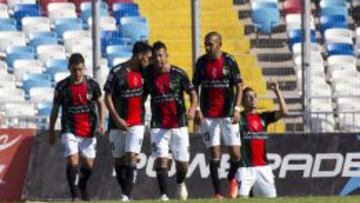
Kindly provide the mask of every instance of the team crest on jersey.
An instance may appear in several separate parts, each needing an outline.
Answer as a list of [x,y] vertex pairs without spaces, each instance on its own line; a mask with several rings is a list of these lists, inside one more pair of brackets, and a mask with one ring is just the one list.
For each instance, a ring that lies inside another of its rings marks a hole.
[[229,73],[229,67],[224,65],[223,70],[223,75],[228,75]]
[[87,100],[92,100],[93,94],[91,93],[87,93],[86,96]]

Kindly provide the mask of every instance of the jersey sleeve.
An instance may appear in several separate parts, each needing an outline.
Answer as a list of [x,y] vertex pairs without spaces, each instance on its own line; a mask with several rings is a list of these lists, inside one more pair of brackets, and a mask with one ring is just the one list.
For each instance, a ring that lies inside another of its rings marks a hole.
[[92,98],[94,101],[99,99],[101,96],[102,95],[101,90],[99,84],[95,81],[93,81],[93,96]]
[[182,88],[188,93],[189,93],[193,90],[195,89],[194,86],[190,80],[188,76],[185,71],[182,71],[181,77],[182,75],[181,84]]
[[104,91],[109,94],[111,94],[113,92],[116,82],[116,74],[115,69],[116,68],[112,69],[109,73],[106,81],[104,87]]
[[64,88],[60,88],[63,86],[59,84],[61,83],[58,83],[55,87],[54,91],[53,104],[54,105],[58,106],[61,105],[63,98],[62,93],[62,89]]
[[195,65],[195,69],[193,73],[193,77],[192,82],[195,87],[198,87],[200,84],[201,79],[200,76],[200,60],[198,60]]
[[277,121],[275,116],[276,112],[277,111],[266,111],[268,112],[264,112],[260,114],[261,119],[265,122],[266,126],[267,126],[272,123]]
[[231,83],[234,84],[242,83],[243,82],[239,67],[234,57],[233,56],[229,56],[229,61],[231,68],[230,66],[231,72]]

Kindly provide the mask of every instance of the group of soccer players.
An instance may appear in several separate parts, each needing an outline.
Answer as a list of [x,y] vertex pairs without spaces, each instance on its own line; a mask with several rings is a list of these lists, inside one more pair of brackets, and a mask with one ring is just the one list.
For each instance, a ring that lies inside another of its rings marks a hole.
[[[50,118],[49,141],[52,146],[56,140],[54,129],[60,105],[62,107],[61,128],[61,142],[64,147],[64,155],[67,159],[66,175],[73,200],[89,200],[86,184],[91,175],[96,151],[96,143],[95,132],[104,133],[104,110],[103,99],[109,112],[109,123],[108,130],[112,151],[117,180],[123,192],[122,201],[129,201],[136,178],[137,155],[140,153],[145,132],[144,121],[145,110],[144,103],[150,96],[152,114],[150,128],[152,155],[155,159],[155,168],[161,200],[168,201],[167,186],[168,172],[171,160],[175,159],[177,192],[178,199],[187,199],[188,193],[185,183],[189,160],[189,135],[187,129],[187,121],[193,119],[199,127],[209,153],[210,173],[214,189],[214,198],[223,199],[218,171],[220,163],[222,140],[230,155],[230,168],[228,174],[229,197],[248,196],[251,190],[256,194],[275,198],[276,192],[272,172],[266,161],[265,135],[260,132],[266,131],[267,125],[285,116],[287,112],[286,105],[276,82],[270,85],[279,99],[280,111],[256,113],[256,92],[249,87],[244,89],[239,68],[233,56],[221,50],[222,41],[220,33],[210,32],[204,37],[206,53],[197,60],[192,82],[184,70],[170,63],[166,45],[159,41],[151,46],[144,42],[135,43],[132,57],[127,61],[112,68],[104,86],[104,99],[101,98],[101,91],[98,83],[84,74],[84,58],[79,54],[73,54],[69,60],[70,76],[57,84],[55,89],[53,107]],[[185,108],[184,92],[190,96],[190,109]]]

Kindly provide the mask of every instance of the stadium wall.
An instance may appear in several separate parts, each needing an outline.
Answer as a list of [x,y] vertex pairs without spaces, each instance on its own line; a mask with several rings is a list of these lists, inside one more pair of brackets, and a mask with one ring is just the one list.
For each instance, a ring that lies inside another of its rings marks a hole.
[[[279,196],[338,195],[349,195],[360,194],[360,134],[333,133],[331,134],[291,134],[270,136],[268,140],[268,157],[274,172],[276,184]],[[6,169],[0,171],[0,200],[17,200],[21,199],[34,200],[66,200],[70,198],[65,176],[65,161],[62,157],[62,146],[58,143],[53,149],[48,145],[46,132],[36,132],[36,137],[34,131],[6,130],[0,130],[0,136],[8,135],[6,139],[0,138],[0,165]],[[93,199],[119,199],[121,193],[116,181],[112,165],[112,156],[107,138],[99,136],[97,158],[93,175],[88,184],[90,193]],[[191,139],[191,160],[187,183],[191,198],[209,198],[213,193],[210,180],[208,165],[206,159],[205,148],[199,135],[193,135]],[[148,156],[151,151],[148,135],[146,137],[138,166],[137,184],[134,189],[133,195],[135,199],[158,198],[158,189],[153,168],[153,159]],[[229,156],[224,154],[221,161],[220,174],[223,181],[223,188],[226,189],[226,172],[229,168],[228,160]],[[169,185],[170,196],[174,198],[175,190],[175,174],[174,165],[168,174],[171,178]],[[10,185],[17,185],[17,191],[23,191],[14,196],[5,196],[12,190],[3,190]],[[4,154],[4,147],[16,141],[20,136],[22,141],[17,141],[16,145],[6,148],[5,152],[11,150],[17,152]],[[16,175],[10,178],[9,173],[14,175],[14,170]],[[17,161],[21,157],[23,161]],[[21,183],[25,181],[23,188]],[[29,164],[26,162],[30,158]],[[5,160],[14,160],[9,162]]]

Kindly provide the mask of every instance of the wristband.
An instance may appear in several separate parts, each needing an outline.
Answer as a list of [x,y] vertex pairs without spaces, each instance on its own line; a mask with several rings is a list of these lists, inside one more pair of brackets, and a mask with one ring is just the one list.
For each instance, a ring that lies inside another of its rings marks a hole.
[[241,112],[241,110],[240,106],[235,106],[234,109],[235,111],[240,112]]
[[196,111],[201,111],[201,109],[199,105],[196,109]]

